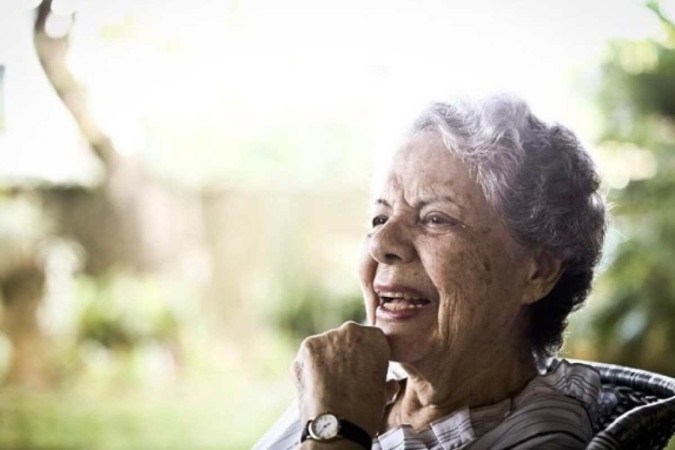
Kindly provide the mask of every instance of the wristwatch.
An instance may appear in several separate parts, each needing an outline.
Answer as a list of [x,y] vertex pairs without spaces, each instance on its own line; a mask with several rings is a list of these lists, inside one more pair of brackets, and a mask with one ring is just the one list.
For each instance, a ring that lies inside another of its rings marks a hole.
[[370,450],[372,446],[372,440],[368,433],[360,427],[345,419],[340,419],[330,412],[325,412],[308,421],[305,426],[301,435],[301,443],[308,439],[312,439],[318,441],[328,441],[343,438],[359,444],[365,449]]

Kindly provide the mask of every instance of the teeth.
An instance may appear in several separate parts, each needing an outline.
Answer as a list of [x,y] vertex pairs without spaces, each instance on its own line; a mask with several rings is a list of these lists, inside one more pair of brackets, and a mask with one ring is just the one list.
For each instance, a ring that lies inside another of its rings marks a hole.
[[382,298],[386,297],[392,299],[418,300],[422,300],[420,298],[414,297],[408,294],[399,292],[379,292],[378,295]]
[[382,304],[382,308],[392,311],[396,311],[407,310],[420,309],[427,305],[424,303],[412,303],[405,301],[395,300],[391,300],[393,301],[386,302]]

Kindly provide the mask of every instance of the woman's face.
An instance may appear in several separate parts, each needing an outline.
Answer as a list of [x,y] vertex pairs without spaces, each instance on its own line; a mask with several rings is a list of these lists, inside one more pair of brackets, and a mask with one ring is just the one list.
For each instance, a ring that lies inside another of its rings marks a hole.
[[384,331],[390,340],[394,360],[407,363],[429,360],[448,362],[448,358],[457,361],[480,354],[484,356],[509,340],[522,335],[525,325],[521,304],[525,274],[524,254],[503,226],[498,215],[488,204],[481,189],[460,159],[448,151],[435,133],[422,133],[409,139],[395,156],[381,186],[375,190],[371,216],[372,226],[364,245],[360,273],[369,321]]

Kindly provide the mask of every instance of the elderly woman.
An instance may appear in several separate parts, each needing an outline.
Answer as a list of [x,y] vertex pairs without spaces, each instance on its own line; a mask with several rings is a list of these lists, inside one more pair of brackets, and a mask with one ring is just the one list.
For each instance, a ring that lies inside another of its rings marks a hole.
[[601,388],[598,373],[586,365],[547,361],[560,348],[568,314],[583,303],[589,291],[604,236],[604,209],[594,165],[571,131],[561,126],[543,123],[518,99],[501,96],[480,101],[434,104],[420,116],[374,190],[370,230],[366,238],[359,272],[369,326],[350,323],[303,341],[292,368],[298,391],[298,404],[291,408],[255,447],[281,449],[457,449],[583,448],[593,435]]

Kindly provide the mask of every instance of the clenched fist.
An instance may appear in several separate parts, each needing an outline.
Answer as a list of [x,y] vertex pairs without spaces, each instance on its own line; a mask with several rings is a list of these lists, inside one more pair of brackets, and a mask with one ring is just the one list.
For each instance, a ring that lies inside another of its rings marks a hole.
[[358,425],[368,432],[371,437],[376,434],[382,423],[386,402],[386,376],[390,354],[390,347],[384,334],[379,328],[348,322],[338,328],[305,339],[301,345],[292,367],[297,390],[302,424],[323,412],[329,411]]

